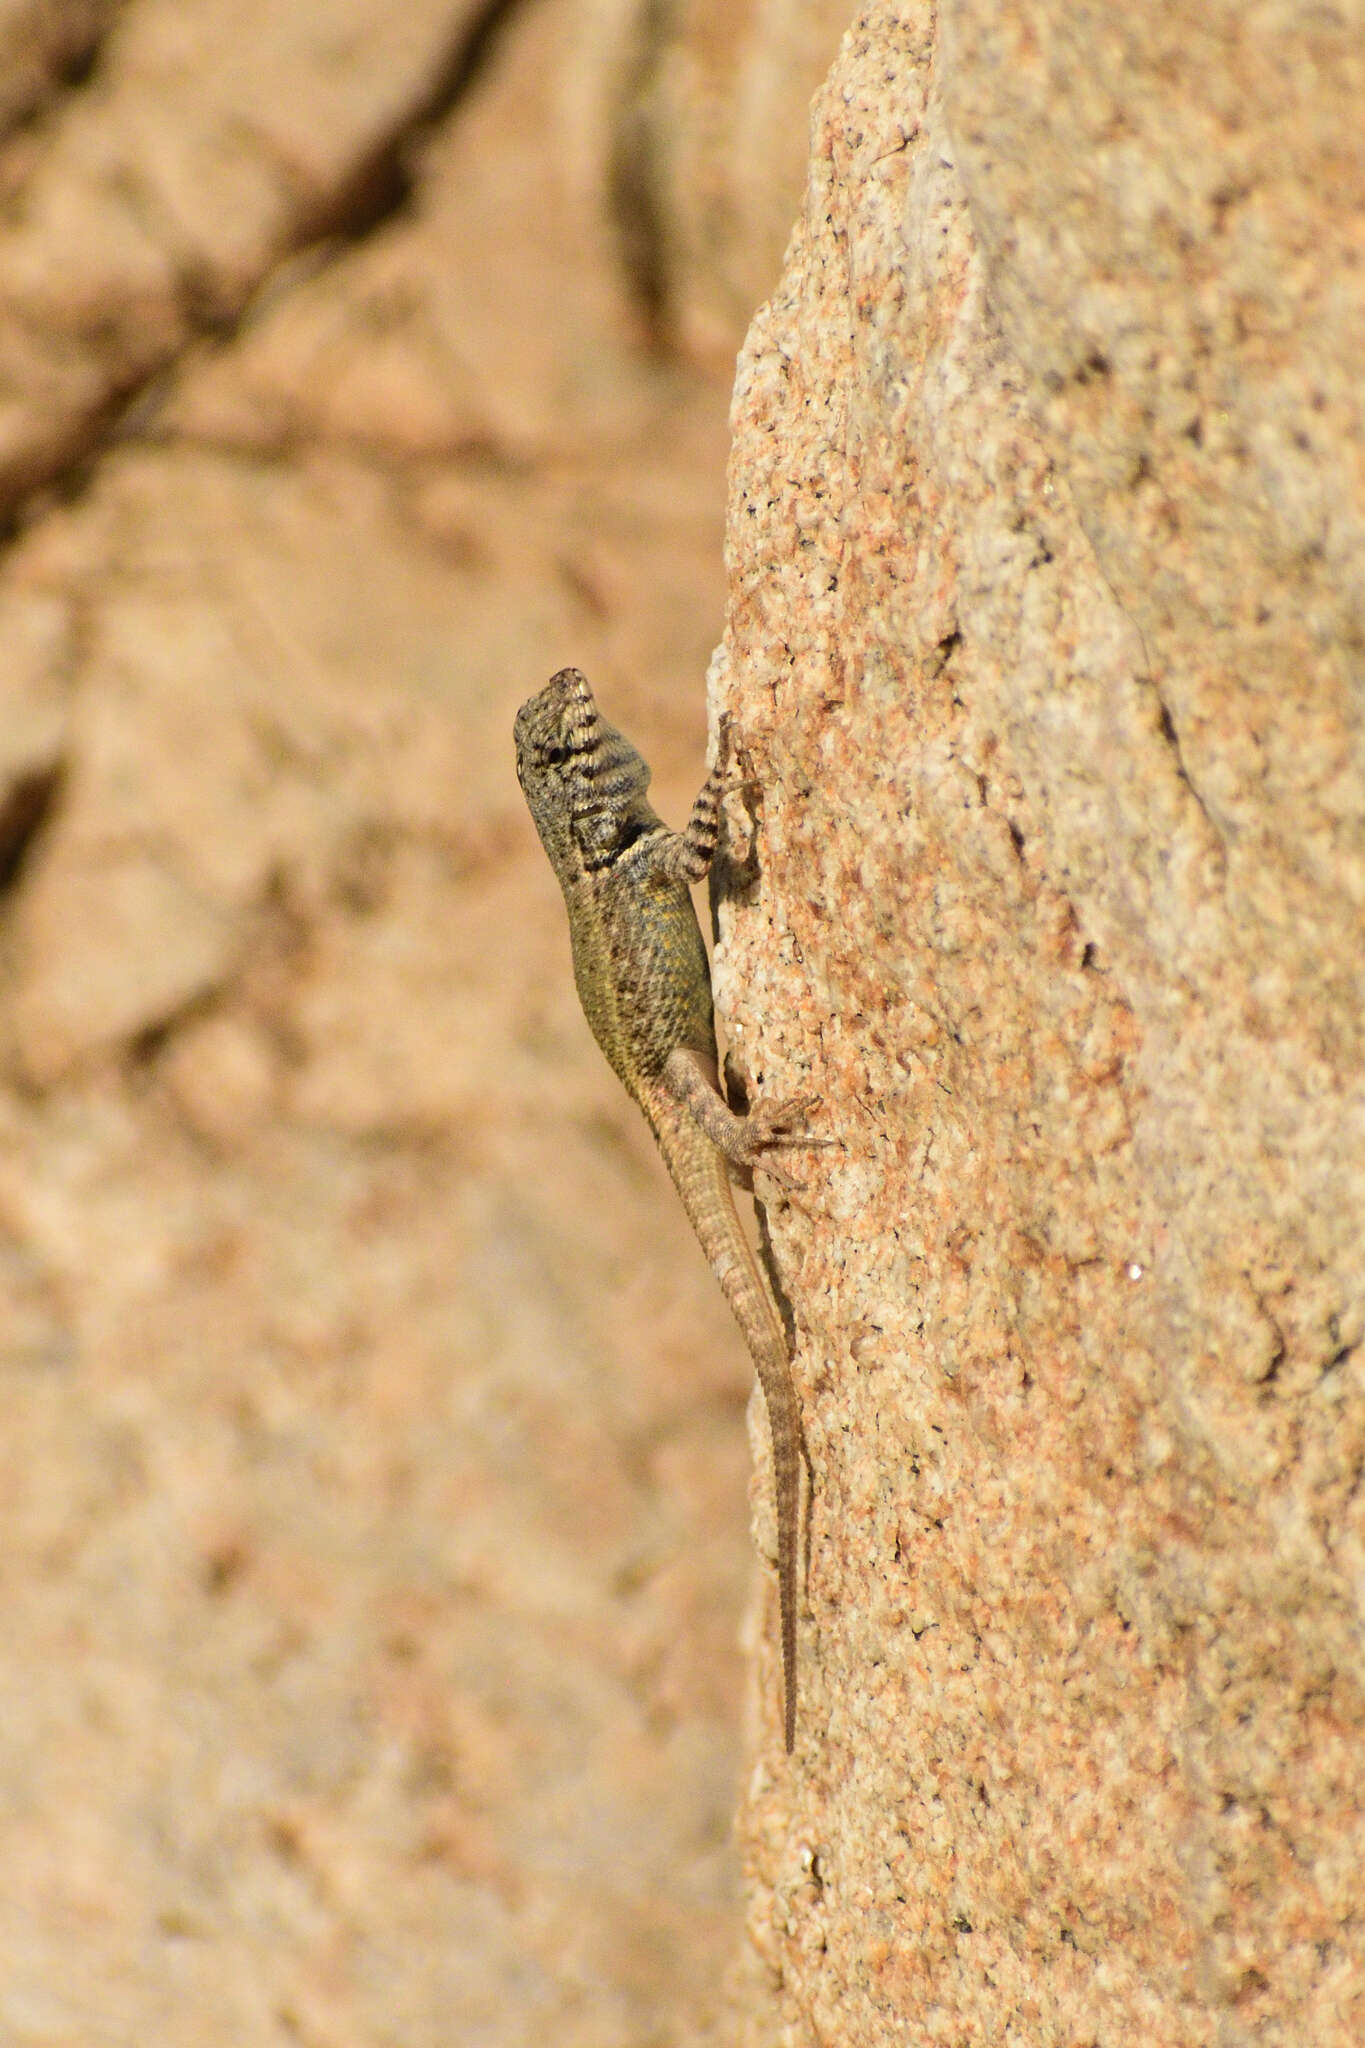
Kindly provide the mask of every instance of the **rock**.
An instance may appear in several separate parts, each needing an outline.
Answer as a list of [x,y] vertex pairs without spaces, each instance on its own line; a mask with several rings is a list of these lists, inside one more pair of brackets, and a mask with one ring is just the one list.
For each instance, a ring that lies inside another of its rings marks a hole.
[[[727,916],[719,1001],[740,1069],[778,1095],[814,1089],[843,1154],[818,1154],[807,1194],[773,1226],[794,1313],[816,1489],[799,1774],[759,1777],[745,1818],[756,1942],[781,1981],[789,2039],[1066,2039],[1356,2042],[1365,2026],[1351,1890],[1365,1725],[1360,1612],[1365,1071],[1361,1061],[1365,803],[1360,721],[1365,280],[1356,257],[1365,177],[1361,12],[1175,8],[1156,24],[1066,4],[875,5],[856,22],[815,112],[811,188],[777,293],[752,326],[735,392],[726,642],[712,679],[761,783],[761,896]],[[777,1748],[769,1631],[764,1729]]]
[[37,148],[23,163],[19,194],[0,232],[0,506],[9,511],[62,470],[193,341],[233,321],[281,259],[373,210],[376,184],[447,89],[447,75],[472,24],[473,8],[426,0],[395,15],[376,0],[335,0],[283,11],[264,0],[142,0],[121,11],[91,86],[55,109]]
[[[733,175],[737,77],[784,67],[779,20],[686,22],[566,0],[527,10],[125,0],[81,69],[44,54],[29,119],[0,138],[0,501],[13,515],[0,565],[0,1493],[5,1505],[6,1626],[0,1639],[0,2039],[16,2047],[108,2037],[192,2048],[304,2038],[420,2047],[551,2035],[566,2048],[717,2039],[740,1914],[731,1814],[740,1758],[748,1362],[648,1140],[577,1013],[561,907],[511,770],[514,708],[558,665],[580,660],[653,762],[660,808],[681,822],[704,770],[704,667],[719,630],[726,393],[715,315],[705,240],[666,226],[670,318],[651,322],[623,256],[611,181],[638,84],[624,53],[645,45],[716,84],[670,162],[710,164],[706,194],[670,187],[680,213]],[[783,104],[767,100],[762,192],[732,189],[726,220],[763,216],[768,257],[797,203],[807,105],[834,33]],[[756,259],[733,230],[723,245],[731,352],[751,305],[732,286]]]
[[81,1058],[158,1032],[222,981],[232,958],[232,929],[227,919],[148,852],[113,853],[93,867],[57,862],[46,867],[25,889],[16,948],[24,988],[13,1018],[18,1061],[27,1079],[46,1086]]
[[0,719],[0,888],[12,886],[40,828],[49,815],[61,783],[67,750],[67,693],[65,675],[69,657],[70,619],[68,606],[49,593],[12,587],[0,599],[0,647],[4,649],[3,710]]
[[97,58],[101,36],[118,10],[119,0],[2,0],[0,7],[0,135],[42,106],[54,87],[78,77]]

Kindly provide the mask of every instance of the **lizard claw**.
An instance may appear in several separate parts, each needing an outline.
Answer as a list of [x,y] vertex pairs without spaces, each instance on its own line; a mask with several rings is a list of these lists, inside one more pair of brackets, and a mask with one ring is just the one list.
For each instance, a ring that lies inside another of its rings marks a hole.
[[753,1105],[746,1119],[746,1129],[751,1135],[752,1148],[756,1151],[779,1145],[801,1142],[805,1122],[811,1111],[818,1107],[820,1098],[814,1095],[792,1098],[776,1104],[763,1099]]
[[750,1111],[744,1124],[746,1164],[770,1177],[780,1188],[789,1192],[798,1190],[802,1185],[773,1154],[783,1148],[817,1149],[833,1146],[838,1140],[814,1135],[804,1128],[808,1116],[821,1103],[818,1096],[810,1095],[776,1103],[758,1101]]

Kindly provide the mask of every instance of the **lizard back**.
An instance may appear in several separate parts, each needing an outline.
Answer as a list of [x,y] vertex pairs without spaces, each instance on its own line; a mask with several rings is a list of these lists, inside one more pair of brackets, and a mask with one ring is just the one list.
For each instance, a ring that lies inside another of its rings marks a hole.
[[736,1118],[720,1091],[708,960],[689,888],[709,867],[718,834],[720,773],[715,768],[698,797],[686,833],[671,833],[648,803],[649,768],[629,740],[602,719],[583,674],[566,668],[521,708],[515,725],[517,773],[568,908],[576,984],[585,1015],[606,1057],[647,1118],[701,1245],[743,1331],[765,1396],[774,1456],[786,1748],[791,1751],[795,1736],[798,1509],[803,1438],[787,1343],[774,1301],[735,1212],[730,1167],[747,1170],[765,1151],[790,1140],[784,1123],[802,1104]]
[[681,1046],[716,1059],[709,969],[702,934],[687,883],[661,866],[655,855],[672,836],[648,801],[649,767],[631,743],[603,719],[579,670],[563,670],[517,714],[517,770],[535,824],[563,891],[568,909],[576,984],[585,1015],[602,1050],[632,1096],[641,1104],[672,1050]]

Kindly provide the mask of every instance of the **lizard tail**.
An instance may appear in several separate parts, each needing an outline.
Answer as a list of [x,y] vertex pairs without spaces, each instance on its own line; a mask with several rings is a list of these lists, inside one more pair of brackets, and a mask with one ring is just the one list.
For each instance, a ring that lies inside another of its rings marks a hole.
[[797,1609],[800,1479],[803,1437],[786,1338],[766,1281],[738,1219],[728,1166],[716,1146],[697,1143],[698,1135],[686,1112],[669,1105],[652,1105],[660,1149],[697,1236],[746,1339],[765,1398],[773,1456],[784,1691],[784,1735],[787,1752],[794,1748],[797,1699]]

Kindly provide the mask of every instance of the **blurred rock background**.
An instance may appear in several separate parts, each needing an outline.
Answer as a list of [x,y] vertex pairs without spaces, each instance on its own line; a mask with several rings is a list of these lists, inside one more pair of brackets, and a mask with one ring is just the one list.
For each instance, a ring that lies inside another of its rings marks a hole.
[[806,172],[806,103],[838,46],[843,5],[655,8],[622,0],[384,6],[377,0],[10,0],[0,11],[0,877],[0,1324],[3,1625],[0,1629],[0,2043],[63,2044],[687,2043],[723,2035],[739,1918],[733,1847],[748,1535],[747,1361],[647,1141],[576,1013],[560,906],[511,774],[512,712],[557,664],[579,662],[655,765],[659,807],[680,820],[705,759],[704,668],[720,632],[726,411],[736,345],[775,275]]
[[[844,6],[330,0],[36,0],[0,7],[0,1375],[0,2048],[137,2043],[784,2048],[919,2041],[1349,2048],[1360,2042],[1365,1408],[1365,769],[1362,765],[1364,0],[1312,9],[1187,0],[1101,20],[1082,0],[876,0],[842,41]],[[663,815],[683,817],[705,759],[705,670],[712,712],[735,717],[759,794],[730,800],[756,858],[724,900],[718,994],[738,1072],[780,1093],[812,1087],[837,1143],[804,1200],[770,1209],[815,1480],[796,1760],[781,1760],[744,1498],[769,1522],[749,1365],[651,1148],[577,1014],[561,906],[512,777],[511,715],[559,663],[578,661],[652,761]]]

